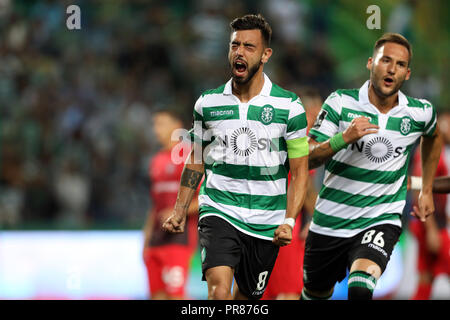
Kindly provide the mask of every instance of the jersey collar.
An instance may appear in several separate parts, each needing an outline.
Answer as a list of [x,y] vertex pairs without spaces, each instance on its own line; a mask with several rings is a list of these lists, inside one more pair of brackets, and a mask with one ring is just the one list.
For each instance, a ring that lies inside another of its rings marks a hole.
[[[370,80],[367,80],[360,89],[359,92],[359,101],[364,104],[371,104],[369,100],[368,93],[368,91]],[[399,90],[398,93],[398,102],[399,100],[398,106],[407,106],[408,102],[408,101],[405,95]]]
[[[266,96],[270,96],[270,94],[272,87],[272,83],[268,76],[264,73],[263,72],[264,80],[264,84],[261,91],[260,91],[259,95]],[[230,79],[226,84],[223,93],[225,95],[232,95],[232,79]]]

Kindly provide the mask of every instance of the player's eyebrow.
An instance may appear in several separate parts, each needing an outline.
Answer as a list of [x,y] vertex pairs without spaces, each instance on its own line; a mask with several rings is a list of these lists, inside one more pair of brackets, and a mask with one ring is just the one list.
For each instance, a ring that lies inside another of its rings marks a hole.
[[[396,63],[402,65],[406,65],[404,66],[408,65],[408,61],[402,60],[397,60]],[[384,55],[380,58],[383,59],[396,60],[391,57],[392,56],[385,55]]]
[[[252,43],[248,42],[244,42],[244,44],[243,42],[244,46],[256,47],[256,45]],[[235,40],[231,42],[231,44],[235,45],[239,45],[242,43],[239,41]]]

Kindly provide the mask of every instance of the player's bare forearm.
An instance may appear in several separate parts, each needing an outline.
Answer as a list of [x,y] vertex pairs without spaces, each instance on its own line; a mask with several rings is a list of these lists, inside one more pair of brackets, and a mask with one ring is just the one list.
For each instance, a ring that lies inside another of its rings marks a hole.
[[308,137],[309,149],[308,165],[309,169],[318,168],[330,159],[335,153],[332,149],[328,140],[324,142],[320,143]]
[[306,196],[308,184],[308,156],[305,157],[289,159],[290,168],[291,172],[291,179],[290,184],[287,191],[287,205],[286,218],[291,218],[296,219],[304,204]]
[[[291,179],[287,194],[287,208],[285,218],[291,218],[295,221],[305,201],[308,178],[308,156],[289,159],[291,174]],[[288,223],[283,223],[275,230],[272,242],[279,246],[284,246],[289,244],[292,239],[292,232],[293,226]]]
[[187,215],[192,200],[196,192],[198,186],[202,179],[204,171],[204,167],[203,163],[196,163],[194,160],[194,148],[185,164],[180,181],[180,185],[175,206],[172,214],[162,225],[164,231],[171,233],[183,233]]
[[413,206],[411,214],[419,219],[424,223],[428,217],[432,215],[435,209],[434,206],[432,191],[433,187],[433,182],[437,168],[443,143],[438,128],[436,128],[434,135],[430,137],[422,137],[421,143],[422,179],[422,187],[418,197],[418,206]]
[[307,185],[307,189],[305,201],[303,206],[302,211],[307,213],[312,218],[315,207],[315,204],[317,199],[318,193],[314,184],[314,183],[313,179],[308,179]]
[[443,177],[436,177],[433,183],[433,193],[450,193],[450,176],[447,176]]
[[432,193],[433,185],[434,178],[436,173],[437,167],[439,160],[443,142],[440,133],[439,128],[436,128],[434,135],[430,137],[422,137],[421,146],[422,172],[422,193]]
[[194,152],[192,151],[189,158],[187,158],[191,161],[187,161],[184,167],[181,177],[180,183],[180,187],[177,198],[176,202],[175,209],[181,209],[186,211],[187,213],[190,206],[191,202],[202,179],[204,172],[204,164],[194,163]]

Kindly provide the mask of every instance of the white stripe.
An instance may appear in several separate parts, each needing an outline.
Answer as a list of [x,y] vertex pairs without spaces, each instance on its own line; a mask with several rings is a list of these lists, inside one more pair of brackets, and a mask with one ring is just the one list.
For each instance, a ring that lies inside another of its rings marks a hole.
[[385,213],[402,213],[404,206],[406,202],[405,200],[398,201],[390,203],[385,203],[381,204],[371,207],[367,207],[361,208],[338,203],[324,199],[319,196],[316,203],[316,209],[321,212],[328,215],[337,217],[345,219],[368,218],[375,218]]
[[370,279],[359,276],[354,276],[348,280],[348,284],[350,284],[354,282],[363,282],[369,285],[369,286],[373,291],[375,288],[375,283],[372,281]]
[[306,127],[305,129],[301,129],[296,131],[291,131],[293,132],[286,133],[286,140],[290,140],[299,138],[307,136],[306,135]]
[[210,206],[224,213],[245,223],[262,224],[267,224],[280,225],[284,221],[286,210],[272,210],[274,211],[255,209],[251,209],[217,203],[213,201],[206,195],[199,195],[199,206],[204,205]]
[[385,195],[392,195],[398,193],[400,188],[402,187],[405,176],[403,176],[398,180],[394,183],[390,184],[378,184],[358,181],[337,176],[327,171],[324,180],[324,184],[326,187],[335,189],[353,194],[368,196],[375,196],[377,197]]
[[244,194],[259,195],[269,196],[284,195],[286,194],[286,179],[281,179],[273,181],[262,181],[242,179],[236,179],[213,173],[212,170],[207,169],[206,172],[207,178],[207,182],[206,186],[209,188],[213,188],[218,190]]

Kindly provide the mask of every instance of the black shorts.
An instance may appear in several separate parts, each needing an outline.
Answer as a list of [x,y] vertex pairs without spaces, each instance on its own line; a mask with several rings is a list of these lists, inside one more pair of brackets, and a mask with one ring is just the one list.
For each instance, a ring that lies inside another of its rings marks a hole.
[[324,235],[309,231],[305,245],[303,284],[307,289],[315,291],[325,291],[333,288],[336,283],[342,281],[346,276],[347,272],[355,260],[361,258],[369,259],[373,261],[380,267],[382,272],[384,272],[394,247],[397,242],[402,231],[400,227],[390,224],[381,224],[367,229],[350,238],[334,237]]
[[198,224],[200,246],[202,263],[203,281],[205,281],[205,273],[207,269],[219,266],[228,266],[234,269],[234,276],[240,291],[242,293],[250,299],[260,299],[265,291],[267,284],[278,254],[279,247],[270,241],[250,236],[240,231],[228,222],[221,218],[216,216],[209,216],[201,219]]

